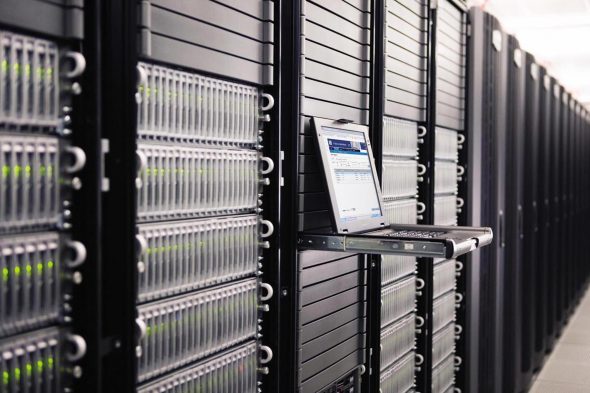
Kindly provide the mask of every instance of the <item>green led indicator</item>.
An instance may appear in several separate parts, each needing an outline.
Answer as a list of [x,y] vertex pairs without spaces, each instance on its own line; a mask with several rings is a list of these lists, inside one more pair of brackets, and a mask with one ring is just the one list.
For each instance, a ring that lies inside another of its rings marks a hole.
[[38,263],[37,266],[37,270],[40,275],[43,271],[43,265],[42,263]]
[[3,268],[2,271],[3,281],[8,281],[9,277],[9,269],[7,268]]
[[8,177],[10,174],[10,166],[6,165],[3,165],[2,170],[3,177]]
[[21,268],[17,266],[17,267],[14,268],[14,272],[16,276],[19,276],[21,272]]
[[16,177],[20,177],[20,175],[22,171],[22,167],[20,165],[16,165],[13,169],[14,175]]
[[30,276],[32,272],[32,270],[33,270],[31,265],[29,264],[27,265],[26,265],[25,269],[28,276]]
[[44,368],[44,364],[43,361],[39,360],[37,362],[37,371],[38,373],[42,373]]
[[14,372],[14,376],[17,381],[20,381],[21,377],[21,372],[20,368],[15,368]]
[[13,69],[15,73],[19,74],[20,72],[20,64],[16,63],[13,65]]
[[50,270],[51,269],[54,267],[54,262],[51,260],[47,262],[47,266]]
[[26,165],[25,168],[25,173],[27,177],[29,177],[31,173],[31,171],[32,169],[30,165]]
[[32,364],[28,363],[26,365],[26,373],[28,377],[29,375],[29,378],[32,374],[33,368]]
[[50,78],[53,74],[53,69],[54,68],[51,67],[47,68],[46,72],[48,77]]
[[8,71],[9,65],[8,61],[7,60],[3,60],[1,64],[2,71],[4,72]]
[[24,68],[25,68],[25,74],[28,78],[31,74],[31,66],[30,64],[26,64]]
[[40,168],[40,174],[41,176],[45,176],[47,169],[46,171],[46,167],[45,165],[41,165]]
[[4,371],[2,374],[3,383],[4,385],[8,385],[10,382],[10,373],[8,371]]
[[47,361],[47,364],[50,369],[52,369],[54,364],[54,360],[53,357],[49,357]]

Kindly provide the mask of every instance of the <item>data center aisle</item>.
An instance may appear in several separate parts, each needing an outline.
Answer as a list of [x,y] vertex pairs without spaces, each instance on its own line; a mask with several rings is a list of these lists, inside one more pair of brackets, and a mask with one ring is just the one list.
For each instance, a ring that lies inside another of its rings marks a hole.
[[550,355],[532,387],[529,393],[554,393],[558,392],[571,393],[590,393],[590,291],[587,291],[563,332],[554,350]]

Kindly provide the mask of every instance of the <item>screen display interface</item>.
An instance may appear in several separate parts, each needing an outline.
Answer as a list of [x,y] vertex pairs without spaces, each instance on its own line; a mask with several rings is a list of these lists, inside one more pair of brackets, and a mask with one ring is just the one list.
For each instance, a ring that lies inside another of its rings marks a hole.
[[371,218],[381,217],[382,213],[375,184],[374,174],[372,170],[364,132],[326,127],[322,127],[320,138],[322,147],[328,151],[328,175],[334,188],[338,214],[341,221],[350,222]]

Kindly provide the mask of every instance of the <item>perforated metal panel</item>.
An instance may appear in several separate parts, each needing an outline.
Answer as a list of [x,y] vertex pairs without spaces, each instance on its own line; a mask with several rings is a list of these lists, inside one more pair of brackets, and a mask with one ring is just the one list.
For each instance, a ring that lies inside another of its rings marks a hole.
[[217,1],[182,2],[171,0],[145,0],[137,2],[139,8],[138,35],[140,55],[147,58],[260,85],[272,85],[273,73],[273,32],[274,2],[269,0]]
[[466,78],[467,74],[466,65],[467,54],[466,13],[447,0],[438,1],[437,21],[436,26],[436,66],[436,125],[458,130],[465,129],[466,92]]
[[146,326],[145,336],[141,339],[142,355],[139,361],[139,380],[143,381],[231,346],[255,337],[257,329],[257,279],[252,279],[159,302],[143,305],[138,308],[139,318]]
[[218,356],[181,370],[177,374],[154,381],[140,387],[137,392],[144,393],[165,393],[188,392],[205,392],[210,390],[219,391],[254,393],[257,388],[257,346],[255,342],[251,342],[222,353]]
[[393,116],[418,122],[426,120],[427,90],[428,22],[428,2],[421,0],[386,0],[384,12],[385,18],[384,34],[385,58],[385,100],[384,113],[389,116]]

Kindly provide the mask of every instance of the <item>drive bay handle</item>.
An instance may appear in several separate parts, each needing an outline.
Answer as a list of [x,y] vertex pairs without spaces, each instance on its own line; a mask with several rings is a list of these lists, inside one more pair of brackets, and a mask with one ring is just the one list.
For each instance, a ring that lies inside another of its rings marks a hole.
[[147,326],[144,320],[140,318],[136,318],[136,320],[135,321],[138,332],[138,338],[139,340],[143,339],[146,335],[147,331]]
[[417,212],[418,214],[422,214],[424,213],[426,209],[426,205],[424,203],[420,202],[418,202],[417,205]]
[[261,174],[264,175],[268,174],[274,170],[274,161],[269,157],[263,157],[262,156],[261,161],[267,164],[267,168],[262,170],[261,169]]
[[270,284],[266,283],[260,283],[260,287],[266,291],[266,295],[261,295],[260,298],[261,301],[266,301],[270,300],[273,296],[274,294],[274,290],[272,286]]
[[416,359],[415,364],[417,366],[421,366],[424,362],[424,357],[420,354],[415,354]]
[[144,254],[147,251],[148,247],[148,243],[146,239],[143,235],[137,234],[136,237],[136,244],[137,254],[140,256]]
[[67,266],[70,268],[74,268],[79,266],[84,263],[87,257],[87,252],[86,248],[83,243],[78,241],[72,240],[66,243],[67,248],[73,251],[74,257],[66,262]]
[[271,110],[274,107],[275,103],[274,97],[270,94],[266,93],[264,93],[260,96],[263,98],[267,100],[267,101],[266,105],[261,106],[260,110],[265,111]]
[[67,360],[71,362],[75,362],[83,358],[87,351],[87,346],[86,342],[82,336],[74,334],[68,334],[65,339],[71,344],[73,348],[73,352],[67,352],[66,350],[65,356]]
[[266,238],[271,236],[274,232],[274,226],[271,221],[267,220],[260,220],[260,223],[264,226],[266,227],[266,231],[265,231],[259,235],[263,238]]
[[81,148],[74,146],[69,146],[65,148],[66,152],[72,156],[74,160],[72,164],[64,167],[65,173],[72,174],[78,172],[83,169],[86,163],[86,156],[85,152]]
[[64,59],[68,59],[73,61],[74,67],[68,71],[64,72],[64,77],[71,79],[78,77],[83,74],[86,68],[86,62],[85,58],[81,53],[73,51],[67,51],[63,56]]
[[270,362],[273,358],[273,352],[270,347],[263,345],[260,346],[260,351],[262,351],[263,352],[265,356],[264,357],[260,357],[259,360],[260,364],[266,364]]
[[424,326],[425,321],[423,317],[419,316],[416,317],[416,322],[415,326],[418,328],[420,328]]

